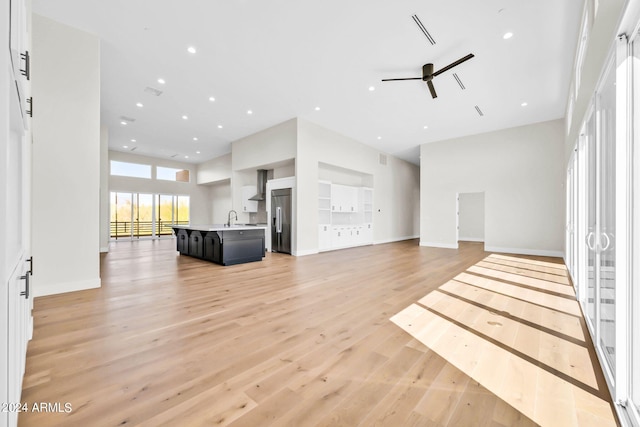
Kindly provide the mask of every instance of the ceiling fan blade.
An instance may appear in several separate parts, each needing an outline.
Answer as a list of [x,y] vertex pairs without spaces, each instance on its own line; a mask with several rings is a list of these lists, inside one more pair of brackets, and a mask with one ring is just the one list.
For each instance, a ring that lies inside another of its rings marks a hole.
[[428,82],[427,80],[427,85],[431,94],[432,98],[437,98],[437,94],[435,90],[434,86],[431,80],[429,80]]
[[402,78],[386,79],[382,79],[383,83],[385,81],[394,81],[411,80],[422,80],[422,77],[417,77],[413,78]]
[[468,55],[454,62],[435,72],[433,74],[434,77],[470,59],[474,57],[473,53]]

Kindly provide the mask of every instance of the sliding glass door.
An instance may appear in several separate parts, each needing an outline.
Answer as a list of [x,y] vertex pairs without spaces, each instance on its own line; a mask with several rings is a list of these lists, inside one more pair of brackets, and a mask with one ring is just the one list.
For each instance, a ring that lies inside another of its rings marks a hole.
[[636,36],[631,42],[631,62],[633,87],[632,112],[631,124],[633,137],[632,144],[633,157],[632,174],[632,189],[633,194],[632,209],[632,260],[630,266],[632,270],[630,292],[630,306],[628,323],[629,323],[631,341],[629,347],[630,359],[629,390],[630,398],[628,404],[629,413],[636,423],[640,426],[640,32],[636,32]]
[[616,150],[616,87],[615,56],[610,61],[601,84],[598,89],[596,99],[598,137],[597,142],[598,149],[597,156],[597,221],[598,231],[595,243],[598,272],[597,274],[598,294],[599,344],[613,375],[615,373],[615,353],[616,345],[615,338],[616,318],[615,303],[616,265],[615,252],[616,166],[615,162]]
[[124,239],[157,238],[163,236],[169,236],[173,235],[172,224],[189,224],[190,218],[189,196],[116,192],[112,192],[110,197],[111,203],[110,209],[111,213],[110,233],[111,239]]
[[631,425],[640,426],[640,96],[640,31],[636,31],[630,43],[622,36],[618,38],[607,62],[581,129],[574,153],[567,167],[567,238],[566,258],[573,279],[577,284],[577,294],[616,408],[621,417],[631,421]]

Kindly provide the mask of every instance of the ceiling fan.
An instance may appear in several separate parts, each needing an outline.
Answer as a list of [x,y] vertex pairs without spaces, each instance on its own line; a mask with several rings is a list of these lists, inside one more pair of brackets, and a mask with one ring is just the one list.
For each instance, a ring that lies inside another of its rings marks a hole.
[[464,57],[446,66],[439,70],[434,72],[434,65],[430,63],[423,65],[422,69],[423,77],[400,78],[390,79],[382,79],[383,82],[388,81],[416,80],[422,80],[426,82],[432,97],[432,98],[436,98],[437,96],[432,80],[433,78],[446,71],[474,57],[474,54],[469,54]]

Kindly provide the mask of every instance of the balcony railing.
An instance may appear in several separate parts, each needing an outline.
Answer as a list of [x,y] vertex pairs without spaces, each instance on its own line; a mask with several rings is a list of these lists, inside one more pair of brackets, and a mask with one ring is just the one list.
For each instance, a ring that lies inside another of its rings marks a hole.
[[[110,221],[110,237],[116,239],[120,238],[143,237],[149,237],[153,235],[153,221]],[[172,225],[188,225],[190,221],[179,221],[173,222],[161,221],[157,221],[155,235],[159,236],[164,235],[171,235],[173,232]]]

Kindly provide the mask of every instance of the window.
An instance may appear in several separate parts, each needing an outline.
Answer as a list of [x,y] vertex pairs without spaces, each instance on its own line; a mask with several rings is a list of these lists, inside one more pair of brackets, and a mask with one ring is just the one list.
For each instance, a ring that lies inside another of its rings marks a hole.
[[588,39],[588,32],[589,16],[587,8],[585,7],[583,20],[577,52],[575,66],[575,76],[574,93],[575,99],[577,99],[580,87],[581,79],[581,72],[585,56]]
[[179,169],[163,167],[158,166],[156,169],[156,179],[161,180],[165,180],[181,182],[190,182],[190,174],[188,169]]
[[116,161],[112,160],[110,163],[110,173],[111,175],[141,178],[151,179],[151,166],[149,165],[132,163]]

